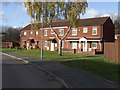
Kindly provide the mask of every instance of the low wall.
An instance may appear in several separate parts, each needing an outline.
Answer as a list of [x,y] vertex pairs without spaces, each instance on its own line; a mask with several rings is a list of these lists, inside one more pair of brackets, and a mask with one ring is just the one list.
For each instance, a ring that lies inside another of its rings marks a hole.
[[96,54],[96,50],[89,51],[85,52],[83,52],[78,49],[63,49],[63,52],[72,53],[77,53],[84,54],[88,54],[95,55]]

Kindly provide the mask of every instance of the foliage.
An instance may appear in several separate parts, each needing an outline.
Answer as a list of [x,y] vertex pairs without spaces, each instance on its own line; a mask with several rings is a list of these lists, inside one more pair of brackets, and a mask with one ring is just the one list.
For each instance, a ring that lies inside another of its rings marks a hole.
[[83,1],[85,2],[69,2],[71,1],[65,2],[43,2],[40,0],[25,0],[24,4],[27,10],[27,12],[30,16],[33,21],[33,22],[37,22],[41,21],[41,18],[43,18],[46,23],[50,25],[51,25],[51,24],[53,20],[62,19],[68,19],[70,22],[70,26],[76,26],[77,20],[78,19],[80,19],[80,15],[81,13],[84,14],[86,10],[86,8],[88,5],[86,1],[86,0]]
[[[119,18],[117,18],[114,23],[115,27],[116,28],[114,29],[120,33],[120,20]],[[118,30],[119,30],[119,31],[118,31]]]
[[4,36],[5,35],[2,39],[3,42],[19,42],[20,40],[20,32],[18,28],[6,27],[3,32],[4,32]]
[[[44,22],[48,25],[50,26],[51,30],[53,30],[57,39],[58,39],[58,44],[59,42],[58,49],[58,54],[61,55],[62,55],[62,40],[65,39],[65,38],[68,34],[71,29],[71,27],[76,27],[78,20],[79,18],[80,20],[80,15],[81,13],[84,14],[88,5],[86,0],[83,1],[85,2],[78,2],[78,0],[75,1],[77,2],[72,2],[68,1],[64,2],[42,2],[42,0],[25,0],[24,4],[27,10],[27,12],[30,16],[32,21],[34,22],[31,22],[32,29],[35,28],[37,24],[33,24],[33,23],[37,23],[41,21],[41,22]],[[61,19],[65,19],[69,20],[68,30],[61,39],[59,36],[56,32],[52,27],[52,22],[58,19],[58,18]],[[39,29],[39,25],[38,24],[37,29]],[[42,23],[42,27],[43,27],[43,23]]]

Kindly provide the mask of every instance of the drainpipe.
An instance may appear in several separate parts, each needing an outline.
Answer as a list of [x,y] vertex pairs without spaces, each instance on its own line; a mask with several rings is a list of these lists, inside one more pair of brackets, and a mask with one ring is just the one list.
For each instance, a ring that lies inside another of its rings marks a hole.
[[103,25],[101,25],[101,44],[102,42],[101,49],[104,54],[104,40],[103,29]]

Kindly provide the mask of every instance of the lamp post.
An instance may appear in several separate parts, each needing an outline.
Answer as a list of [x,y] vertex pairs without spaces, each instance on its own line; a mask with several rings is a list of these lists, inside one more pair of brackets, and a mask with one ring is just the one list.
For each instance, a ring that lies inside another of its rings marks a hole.
[[[44,27],[43,21],[44,23],[44,17],[42,13],[42,23],[41,36],[41,59],[43,59],[43,45],[44,47],[43,42],[44,34],[44,30],[43,25]],[[42,5],[42,10],[43,10],[43,3]],[[43,11],[42,11],[42,12],[43,12]]]

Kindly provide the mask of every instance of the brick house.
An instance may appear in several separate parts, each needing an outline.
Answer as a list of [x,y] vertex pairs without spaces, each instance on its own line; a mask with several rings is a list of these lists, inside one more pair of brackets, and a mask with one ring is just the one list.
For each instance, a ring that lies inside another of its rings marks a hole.
[[[77,26],[76,28],[72,28],[67,36],[63,41],[63,43],[62,47],[63,51],[73,52],[80,53],[91,53],[93,54],[98,53],[102,53],[104,50],[104,42],[112,42],[114,41],[114,37],[115,31],[114,25],[110,17],[97,17],[99,18],[94,18],[82,19],[78,20]],[[58,41],[53,31],[44,23],[38,23],[39,25],[40,30],[32,30],[30,24],[25,27],[22,30],[21,28],[20,34],[21,38],[20,43],[21,48],[26,48],[28,49],[32,47],[33,48],[41,48],[41,41],[43,41],[44,50],[48,50],[53,51],[58,50]],[[52,25],[53,29],[57,32],[60,38],[63,37],[66,32],[67,32],[69,24],[70,24],[68,20],[63,20],[65,21],[56,21],[52,23]],[[43,26],[44,30],[43,32],[42,28],[42,24],[44,27]],[[43,35],[43,39],[41,39],[42,37]]]

